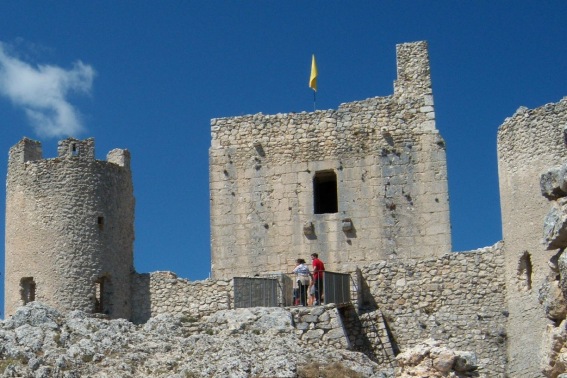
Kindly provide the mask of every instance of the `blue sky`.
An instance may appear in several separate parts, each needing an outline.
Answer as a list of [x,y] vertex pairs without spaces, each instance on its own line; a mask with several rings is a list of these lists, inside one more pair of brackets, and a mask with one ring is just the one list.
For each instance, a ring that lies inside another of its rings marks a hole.
[[[392,94],[395,77],[395,44],[420,40],[428,40],[438,128],[446,141],[454,251],[463,251],[490,245],[501,239],[496,153],[496,128],[520,106],[537,107],[567,96],[567,2],[561,1],[323,1],[208,1],[42,1],[3,2],[0,6],[0,176],[5,178],[8,149],[24,136],[42,141],[45,157],[55,157],[57,141],[71,135],[78,138],[94,137],[99,160],[115,147],[131,150],[136,202],[135,267],[140,272],[171,270],[190,280],[207,278],[210,270],[208,172],[208,148],[210,144],[210,118],[259,113],[265,114],[312,111],[313,92],[307,86],[312,53],[316,53],[319,71],[317,109],[337,108],[340,103]],[[21,75],[7,75],[8,67]],[[5,197],[4,185],[0,185],[0,197]]]

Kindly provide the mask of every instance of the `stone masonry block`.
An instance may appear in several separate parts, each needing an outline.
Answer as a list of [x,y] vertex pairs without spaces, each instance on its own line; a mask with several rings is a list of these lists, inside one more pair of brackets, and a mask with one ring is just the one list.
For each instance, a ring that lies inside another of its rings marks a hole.
[[548,250],[550,250],[567,247],[567,199],[561,199],[552,205],[553,207],[544,219],[544,243],[547,247]]
[[557,166],[552,168],[546,172],[542,173],[540,177],[540,186],[542,195],[547,198],[552,200],[561,197],[567,196],[567,183],[566,179],[567,173],[567,163],[561,166]]

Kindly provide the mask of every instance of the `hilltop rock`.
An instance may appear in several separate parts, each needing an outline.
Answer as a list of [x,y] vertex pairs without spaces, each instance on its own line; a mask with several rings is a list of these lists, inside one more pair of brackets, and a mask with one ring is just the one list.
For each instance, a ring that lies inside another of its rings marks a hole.
[[0,377],[167,377],[293,377],[304,376],[301,371],[321,370],[328,366],[339,367],[352,376],[388,378],[394,376],[392,371],[379,371],[378,365],[361,353],[329,348],[316,348],[300,346],[288,312],[280,308],[257,308],[223,311],[201,319],[191,319],[169,315],[162,315],[152,318],[145,325],[135,325],[125,320],[110,320],[91,316],[79,311],[74,311],[65,316],[39,302],[33,302],[19,309],[13,317],[0,323]]

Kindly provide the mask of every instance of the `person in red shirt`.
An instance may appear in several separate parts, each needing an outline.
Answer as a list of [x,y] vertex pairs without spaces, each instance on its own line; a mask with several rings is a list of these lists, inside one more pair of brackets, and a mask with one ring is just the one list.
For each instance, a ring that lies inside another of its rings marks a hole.
[[323,295],[323,277],[325,268],[323,263],[318,257],[318,253],[312,253],[311,255],[313,271],[313,277],[315,292],[315,300],[314,305],[321,305],[321,298]]

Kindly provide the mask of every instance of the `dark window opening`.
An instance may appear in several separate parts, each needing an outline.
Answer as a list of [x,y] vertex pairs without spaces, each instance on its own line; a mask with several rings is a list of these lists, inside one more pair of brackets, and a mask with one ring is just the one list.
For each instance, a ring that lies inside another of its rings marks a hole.
[[104,228],[104,218],[103,216],[99,216],[97,222],[99,229],[100,230],[102,231]]
[[72,143],[71,148],[71,152],[72,156],[78,156],[79,150],[76,144],[74,143]]
[[36,285],[33,279],[33,277],[26,277],[21,279],[21,298],[24,304],[35,301]]
[[526,250],[521,257],[519,263],[518,274],[520,277],[520,279],[524,279],[525,286],[529,291],[532,286],[532,267],[531,256]]
[[322,171],[316,173],[313,180],[314,200],[314,214],[338,213],[337,177],[335,171]]
[[103,313],[104,311],[104,290],[105,278],[103,277],[98,279],[95,283],[95,305],[94,312],[97,313]]
[[112,293],[112,283],[110,277],[106,274],[97,279],[95,282],[94,293],[94,313],[110,314],[112,305],[111,301]]

